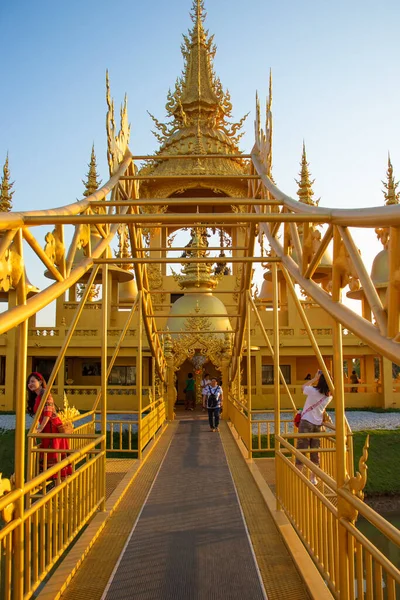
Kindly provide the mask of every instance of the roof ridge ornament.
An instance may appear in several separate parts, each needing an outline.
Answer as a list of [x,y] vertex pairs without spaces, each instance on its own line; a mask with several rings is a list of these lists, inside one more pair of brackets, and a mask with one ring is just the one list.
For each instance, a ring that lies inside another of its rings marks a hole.
[[111,97],[110,90],[109,75],[107,69],[106,74],[106,100],[108,108],[106,116],[107,146],[107,153],[110,175],[114,174],[124,158],[125,154],[128,149],[128,145],[130,137],[130,125],[128,121],[127,100],[127,95],[124,96],[124,102],[120,109],[120,129],[116,134],[114,107],[114,101]]
[[394,177],[393,168],[390,157],[390,153],[388,153],[388,161],[387,178],[387,182],[381,181],[386,189],[383,191],[385,199],[385,205],[399,204],[400,191],[397,193],[397,188],[400,182],[398,181],[396,182]]
[[316,200],[317,201],[313,200],[314,192],[311,186],[315,183],[315,179],[311,180],[309,168],[309,162],[307,162],[307,158],[305,144],[303,139],[303,147],[301,163],[300,180],[294,179],[299,186],[297,193],[300,202],[306,204],[314,206],[318,206],[320,199]]
[[14,193],[12,189],[14,182],[10,182],[9,157],[7,151],[6,159],[3,168],[3,176],[1,181],[0,190],[0,212],[10,212],[12,209],[12,197]]

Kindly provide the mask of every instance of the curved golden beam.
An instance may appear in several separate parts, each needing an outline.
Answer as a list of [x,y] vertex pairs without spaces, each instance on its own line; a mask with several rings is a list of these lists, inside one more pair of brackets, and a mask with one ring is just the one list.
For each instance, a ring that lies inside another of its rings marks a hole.
[[[325,310],[333,317],[379,353],[385,355],[398,365],[400,361],[400,345],[397,343],[381,335],[377,327],[352,311],[344,305],[333,301],[329,294],[323,290],[315,283],[311,280],[304,277],[301,273],[297,265],[292,258],[285,254],[283,248],[279,243],[271,234],[266,224],[260,222],[260,228],[262,228],[273,250],[281,260],[282,264],[294,279],[306,292],[310,296]],[[260,207],[255,207],[258,212]]]
[[[260,158],[258,150],[254,146],[251,156],[255,168],[266,189],[272,194],[275,199],[283,203],[284,207],[295,213],[309,214],[312,217],[320,218],[325,216],[329,222],[335,225],[340,225],[348,227],[369,227],[374,228],[378,226],[393,226],[400,225],[400,205],[388,205],[381,207],[376,207],[356,209],[336,209],[313,206],[301,203],[282,192],[271,180],[267,175],[263,164]],[[310,222],[314,220],[310,217]]]
[[[17,306],[5,312],[0,315],[0,335],[5,332],[15,327],[28,318],[55,300],[63,293],[67,291],[72,285],[76,284],[83,275],[93,267],[95,259],[100,258],[112,240],[118,229],[119,224],[115,223],[110,229],[109,235],[100,241],[98,245],[92,250],[92,255],[81,262],[64,280],[56,282],[44,290],[28,300],[25,304]],[[79,209],[98,193],[104,194],[106,189],[111,189],[115,186],[122,171],[126,170],[132,160],[132,155],[129,153],[125,158],[118,173],[112,177],[106,185],[84,201],[79,202],[68,206],[73,210]],[[56,209],[53,211],[31,211],[43,214],[54,213],[63,209]],[[128,209],[125,206],[120,213],[120,221],[122,221],[125,213]]]
[[85,211],[89,206],[91,201],[96,201],[103,200],[112,189],[118,184],[119,180],[126,172],[133,159],[131,152],[128,150],[116,173],[110,178],[108,182],[88,197],[68,205],[53,209],[39,210],[19,212],[0,213],[0,230],[8,230],[25,226],[25,217],[41,217],[73,215],[78,215]]

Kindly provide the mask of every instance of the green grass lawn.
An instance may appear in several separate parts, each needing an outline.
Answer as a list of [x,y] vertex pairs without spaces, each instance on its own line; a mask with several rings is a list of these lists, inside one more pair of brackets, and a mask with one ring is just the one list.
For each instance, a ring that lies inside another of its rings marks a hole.
[[14,452],[15,434],[14,430],[10,430],[0,434],[0,473],[2,473],[3,478],[9,478],[14,471]]
[[355,470],[358,470],[358,463],[360,458],[367,434],[370,434],[370,445],[367,463],[368,468],[367,477],[367,484],[365,490],[368,494],[400,494],[400,429],[395,430],[378,430],[358,432],[353,433],[354,445]]
[[[14,454],[15,434],[15,430],[10,430],[0,434],[0,473],[2,473],[3,478],[9,478],[14,471]],[[107,458],[136,458],[136,453],[127,453],[122,451],[115,452],[107,452]],[[122,437],[122,445],[123,449],[128,449],[128,432],[123,432]],[[133,434],[131,440],[131,446],[133,449],[137,449],[137,434]],[[119,440],[119,433],[114,433],[114,448],[118,448]],[[110,446],[110,432],[107,432],[107,446]]]
[[[358,470],[359,459],[362,455],[363,448],[367,434],[370,434],[370,445],[367,463],[368,468],[367,477],[367,484],[365,490],[368,494],[400,494],[400,429],[395,430],[378,430],[357,432],[353,433],[354,455],[355,471]],[[273,457],[274,452],[260,452],[254,451],[253,458],[260,458]],[[266,436],[261,436],[261,447],[267,448],[267,440]],[[257,436],[253,436],[253,448],[255,448],[257,443]],[[271,434],[271,448],[274,444],[274,436]],[[293,443],[293,439],[288,439],[289,443]]]
[[[400,494],[400,429],[395,430],[378,430],[359,432],[355,432],[353,436],[354,442],[355,471],[358,469],[358,463],[365,441],[366,435],[370,433],[370,443],[369,456],[367,461],[368,469],[368,477],[365,491],[369,494]],[[14,430],[9,430],[0,435],[0,470],[4,478],[8,478],[14,471],[14,445],[15,437]],[[129,457],[128,453],[119,452],[106,454],[111,458],[120,458]],[[273,452],[255,453],[255,457],[273,456]],[[128,448],[127,432],[123,433],[123,447]],[[137,435],[132,437],[132,447],[137,447]],[[262,446],[266,448],[266,436],[262,437]],[[114,433],[115,447],[117,443],[118,434]],[[257,436],[253,436],[254,444]],[[273,435],[271,441],[273,447]]]

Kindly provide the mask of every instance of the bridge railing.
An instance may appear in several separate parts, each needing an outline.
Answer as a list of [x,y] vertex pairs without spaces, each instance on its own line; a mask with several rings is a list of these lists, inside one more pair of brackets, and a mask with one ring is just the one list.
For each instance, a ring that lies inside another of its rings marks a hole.
[[[395,600],[400,592],[400,570],[371,543],[357,528],[355,524],[358,515],[364,516],[387,540],[400,547],[400,532],[381,516],[370,508],[351,491],[350,486],[339,488],[333,478],[313,463],[282,436],[276,436],[281,447],[276,453],[276,495],[281,507],[303,542],[335,598],[339,598],[339,561],[345,561],[345,570],[348,574],[349,598],[360,600],[366,598]],[[347,535],[348,554],[339,554],[339,535]],[[346,503],[346,518],[338,516],[337,502]],[[314,473],[318,479],[318,483],[315,487],[308,479],[308,473]],[[295,465],[296,460],[303,466],[301,472]]]
[[[230,420],[249,453],[249,457],[274,456],[275,444],[275,423],[273,414],[267,411],[257,410],[251,411],[250,416],[246,404],[239,401],[230,393],[229,398],[229,414]],[[320,439],[321,469],[332,478],[336,478],[336,436],[335,425],[329,421],[324,423],[325,431],[314,435]],[[280,434],[283,438],[292,442],[301,437],[309,437],[311,435],[299,434],[293,423],[294,410],[281,410],[280,429]],[[347,472],[352,476],[354,471],[353,454],[353,436],[350,428],[347,423],[346,454],[346,464]],[[310,451],[304,449],[304,454]]]
[[138,447],[141,454],[147,445],[156,435],[165,424],[166,422],[166,405],[163,397],[160,397],[154,400],[150,399],[149,403],[144,407],[142,409],[139,427],[139,432]]
[[229,394],[228,398],[229,404],[229,418],[240,438],[246,447],[249,453],[251,453],[251,424],[248,412],[248,409],[246,404],[236,399],[234,395]]
[[[86,440],[86,444],[82,449],[70,451],[66,458],[26,482],[24,490],[16,489],[7,494],[0,499],[0,512],[5,523],[4,527],[0,530],[0,597],[4,600],[13,600],[18,574],[12,567],[17,552],[23,552],[23,598],[30,598],[68,546],[102,504],[105,492],[104,454],[101,450],[100,445],[104,438],[100,435],[91,440]],[[17,502],[22,502],[26,507],[19,518],[14,518],[13,511]],[[61,477],[62,471],[68,467],[72,468],[72,474],[65,479]],[[52,480],[56,484],[51,490],[47,491]],[[44,437],[50,434],[40,434]]]
[[[251,428],[252,434],[251,453],[266,454],[274,451],[274,437],[275,425],[273,412],[272,414],[262,410],[251,410]],[[290,434],[293,430],[294,411],[290,409],[285,410],[281,410],[281,434]]]

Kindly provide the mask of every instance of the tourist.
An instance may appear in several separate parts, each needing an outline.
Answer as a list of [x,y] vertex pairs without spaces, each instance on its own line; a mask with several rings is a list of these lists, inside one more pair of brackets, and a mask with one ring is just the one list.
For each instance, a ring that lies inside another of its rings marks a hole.
[[196,396],[195,393],[195,381],[192,373],[188,373],[188,378],[185,383],[185,387],[184,391],[185,395],[185,410],[193,411],[195,407]]
[[304,380],[306,381],[310,381],[311,379],[311,375],[312,374],[308,373],[305,378]]
[[207,386],[207,406],[209,419],[209,423],[211,431],[219,431],[219,426],[220,414],[222,411],[223,406],[222,401],[223,394],[221,386],[218,383],[217,379],[214,376],[211,380],[211,384]]
[[202,405],[204,412],[206,409],[207,392],[206,388],[211,384],[210,374],[209,373],[205,373],[204,377],[201,381],[202,391]]
[[[355,384],[359,384],[360,382],[355,370],[353,370],[350,376],[350,383]],[[358,387],[351,387],[351,393],[358,393]]]
[[[43,376],[37,372],[33,372],[28,376],[27,383],[28,398],[27,405],[27,410],[30,416],[34,416],[38,409],[43,395],[46,388],[46,382]],[[35,433],[43,433],[47,434],[54,433],[58,433],[58,427],[63,424],[57,413],[54,401],[51,395],[49,394],[39,418],[39,425]],[[69,442],[67,438],[42,438],[40,447],[44,449],[49,449],[60,450],[60,453],[54,452],[50,452],[46,453],[47,461],[46,469],[51,467],[61,460],[65,459],[67,455],[63,450],[69,450]],[[62,469],[60,473],[56,473],[50,477],[52,480],[57,481],[59,476],[63,479],[72,474],[72,465],[69,465]],[[39,459],[41,472],[44,468],[44,453],[41,453]]]
[[[325,378],[321,370],[318,370],[314,378],[303,385],[303,393],[307,396],[302,413],[298,429],[298,433],[303,434],[320,432],[322,428],[326,406],[331,402],[332,396]],[[316,449],[320,447],[320,439],[315,437],[306,438],[297,438],[297,450]],[[319,452],[315,451],[310,452],[310,459],[315,465],[320,466],[320,460]],[[314,473],[311,473],[310,480],[312,484],[317,485],[317,479]],[[301,472],[303,468],[303,463],[296,458],[296,466]]]

